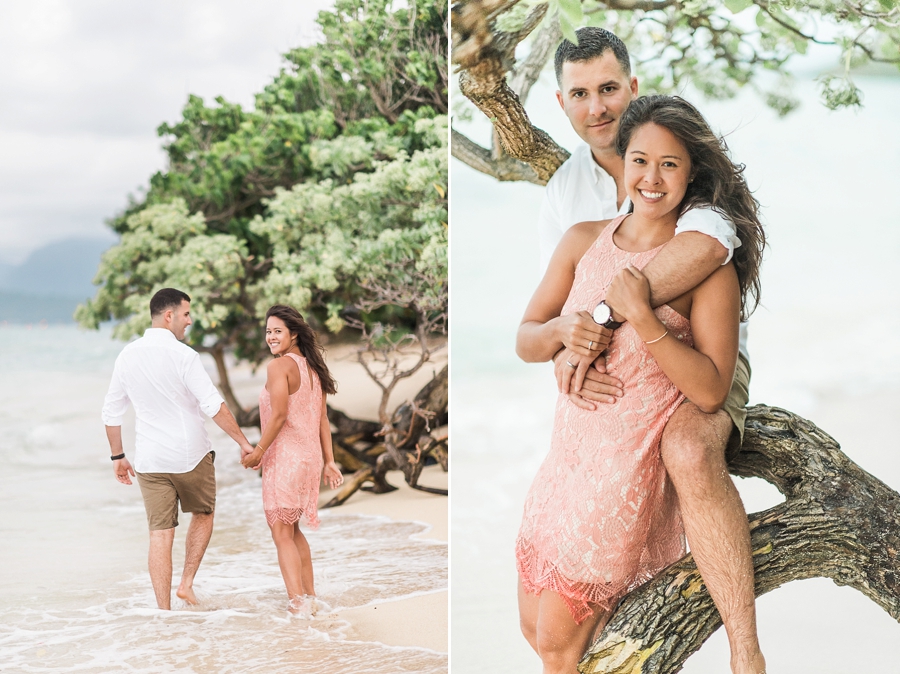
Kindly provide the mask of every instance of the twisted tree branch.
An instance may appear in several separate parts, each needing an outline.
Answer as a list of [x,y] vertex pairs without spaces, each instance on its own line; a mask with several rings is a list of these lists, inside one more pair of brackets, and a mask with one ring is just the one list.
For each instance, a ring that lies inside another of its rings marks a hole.
[[[777,487],[787,500],[773,508],[750,516],[757,597],[791,581],[824,576],[861,592],[900,621],[900,495],[862,469],[841,452],[837,442],[808,421],[779,408],[760,405],[750,408],[742,451],[728,459],[731,473],[744,477],[760,477]],[[721,624],[721,619],[689,554],[654,579],[625,598],[597,641],[591,646],[578,667],[581,673],[671,674],[680,670],[684,663]]]

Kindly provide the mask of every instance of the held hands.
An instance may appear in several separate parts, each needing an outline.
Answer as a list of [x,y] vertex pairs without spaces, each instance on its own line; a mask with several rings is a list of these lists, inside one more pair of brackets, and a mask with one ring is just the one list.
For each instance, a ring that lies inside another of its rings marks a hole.
[[[567,394],[569,398],[576,406],[589,410],[597,409],[594,402],[613,403],[624,394],[621,381],[607,374],[605,357],[597,356],[594,360],[580,356],[567,349],[563,349],[556,356],[554,362],[554,370],[557,380],[559,391]],[[572,368],[569,363],[578,367]]]
[[242,451],[241,464],[247,469],[258,469],[265,451],[257,445],[255,448],[251,448],[250,452],[247,454],[242,446]]
[[645,312],[652,311],[650,303],[650,286],[648,281],[641,271],[630,264],[615,276],[607,291],[606,302],[628,321],[634,321]]
[[[607,348],[612,335],[612,331],[597,324],[588,311],[580,311],[559,317],[557,327],[557,337],[569,351],[589,359],[587,365],[601,352]],[[574,360],[570,361],[575,364]]]
[[323,471],[323,480],[331,489],[335,489],[343,483],[343,476],[333,460],[325,464]]
[[130,463],[126,457],[113,462],[114,473],[117,480],[122,484],[131,485],[132,483],[131,477],[135,476],[135,473]]

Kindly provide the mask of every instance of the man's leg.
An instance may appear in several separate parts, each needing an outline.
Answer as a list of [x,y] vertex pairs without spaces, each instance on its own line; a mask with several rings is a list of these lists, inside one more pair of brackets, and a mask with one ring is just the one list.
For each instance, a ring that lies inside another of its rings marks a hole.
[[727,470],[725,451],[733,426],[732,418],[724,411],[709,415],[702,412],[690,402],[684,402],[666,425],[661,444],[662,458],[678,495],[688,542],[698,568],[725,625],[731,650],[731,667],[734,674],[759,674],[765,671],[765,662],[759,647],[756,624],[753,564],[748,522],[742,502]]
[[171,609],[172,555],[172,548],[174,537],[174,528],[150,531],[149,564],[149,571],[157,602],[159,608],[165,610]]
[[209,452],[189,473],[170,475],[177,492],[183,512],[190,512],[192,517],[185,543],[185,562],[181,582],[176,593],[179,598],[192,605],[198,603],[193,590],[193,581],[206,550],[212,534],[216,494],[216,487],[214,463],[215,452]]
[[193,581],[206,550],[212,534],[214,513],[199,513],[192,513],[192,517],[185,543],[185,562],[181,582],[176,592],[177,596],[189,604],[196,605],[198,602],[193,591]]

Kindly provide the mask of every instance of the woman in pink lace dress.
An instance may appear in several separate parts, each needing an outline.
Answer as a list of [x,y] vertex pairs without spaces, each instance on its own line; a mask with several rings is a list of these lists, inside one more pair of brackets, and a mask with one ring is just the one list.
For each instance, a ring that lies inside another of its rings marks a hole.
[[266,341],[274,358],[267,367],[267,382],[259,397],[262,437],[253,452],[241,458],[246,468],[262,468],[262,487],[264,511],[277,551],[279,564],[289,598],[289,611],[308,617],[315,614],[316,607],[313,569],[309,545],[298,524],[301,520],[312,529],[318,528],[317,503],[320,481],[324,480],[333,489],[344,481],[334,461],[330,426],[326,412],[326,395],[336,393],[336,385],[328,370],[314,332],[294,308],[275,304],[266,314]]
[[[567,318],[579,312],[591,312],[606,298],[624,314],[625,322],[613,332],[606,351],[607,371],[623,382],[623,395],[615,403],[584,410],[561,393],[557,404],[551,448],[530,489],[516,546],[522,631],[544,662],[544,672],[572,672],[595,630],[600,628],[623,595],[654,576],[686,552],[677,499],[660,458],[659,443],[665,423],[686,396],[704,411],[713,412],[722,405],[732,384],[738,349],[738,326],[747,294],[757,296],[759,255],[764,240],[757,215],[758,206],[722,144],[693,106],[676,97],[651,96],[634,100],[620,118],[616,149],[624,161],[624,183],[634,211],[610,221],[580,223],[567,231],[527,309],[518,333],[517,351],[525,361],[547,361],[565,345]],[[679,215],[695,206],[713,207],[735,223],[744,246],[737,248],[734,261],[722,266],[693,290],[654,311],[651,307],[649,283],[640,271],[674,235]]]

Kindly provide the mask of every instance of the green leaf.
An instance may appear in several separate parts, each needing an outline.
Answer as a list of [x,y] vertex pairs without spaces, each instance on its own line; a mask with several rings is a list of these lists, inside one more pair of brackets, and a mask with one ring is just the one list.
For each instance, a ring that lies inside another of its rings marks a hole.
[[578,41],[575,29],[562,13],[559,13],[558,18],[560,29],[564,38],[577,45]]
[[725,7],[733,14],[738,14],[753,5],[752,0],[724,0]]
[[[559,9],[561,18],[563,17],[573,28],[574,33],[574,27],[580,26],[584,18],[582,6],[580,0],[559,0]],[[566,37],[573,42],[577,42],[577,40]]]

